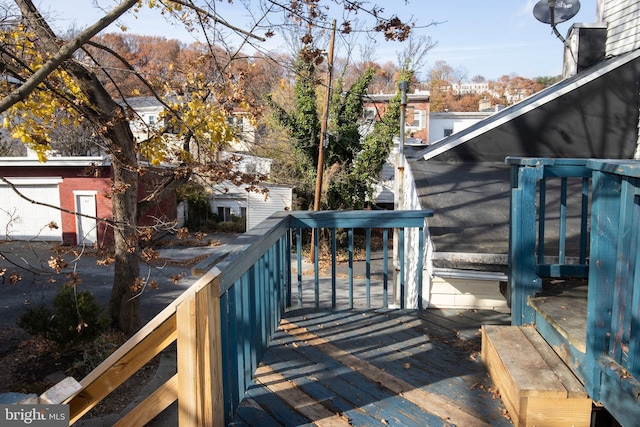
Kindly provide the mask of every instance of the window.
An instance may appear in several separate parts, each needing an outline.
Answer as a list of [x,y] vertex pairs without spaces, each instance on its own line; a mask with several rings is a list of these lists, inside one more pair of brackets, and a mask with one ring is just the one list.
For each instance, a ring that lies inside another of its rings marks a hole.
[[229,207],[219,207],[217,208],[218,212],[218,217],[220,221],[225,222],[231,221],[231,208]]
[[363,113],[364,119],[368,121],[374,121],[376,118],[377,112],[376,108],[370,107],[365,107]]
[[419,129],[423,129],[426,128],[426,111],[422,110],[414,110],[413,115],[413,122],[412,127]]
[[444,137],[447,137],[453,134],[453,129],[444,129]]
[[155,117],[154,115],[149,115],[148,118],[148,122],[150,126],[154,126],[156,122]]

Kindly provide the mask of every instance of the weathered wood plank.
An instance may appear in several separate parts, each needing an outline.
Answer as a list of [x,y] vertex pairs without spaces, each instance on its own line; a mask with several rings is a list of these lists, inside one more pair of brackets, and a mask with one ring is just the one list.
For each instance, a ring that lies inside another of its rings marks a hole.
[[[518,327],[495,327],[488,325],[483,327],[487,343],[499,351],[501,361],[508,377],[503,378],[504,382],[512,381],[518,390],[520,395],[527,396],[535,396],[555,398],[563,398],[567,396],[566,390],[561,382],[553,375],[542,375],[543,372],[550,372],[549,367],[538,353],[535,348]],[[501,379],[497,377],[496,382]]]
[[560,280],[554,280],[544,286],[542,296],[530,299],[530,305],[552,325],[556,328],[563,337],[580,352],[586,353],[587,303],[588,287],[587,283],[575,282]]
[[[238,407],[236,411],[237,416],[234,419],[229,425],[237,427],[241,426],[254,425],[263,427],[280,427],[283,425],[269,413],[265,411],[263,407],[251,398],[245,398]],[[238,422],[246,419],[246,420],[250,420],[251,425],[245,422]]]
[[568,397],[573,398],[588,398],[583,386],[569,369],[533,327],[523,327],[520,329],[536,349],[545,362],[551,369],[566,389]]
[[386,388],[398,394],[427,411],[437,415],[455,424],[466,425],[490,425],[482,420],[460,409],[459,405],[454,405],[446,399],[432,393],[427,392],[403,381],[360,359],[330,343],[325,339],[310,333],[304,328],[283,320],[280,327],[285,331],[310,345],[315,346],[341,363],[379,383]]
[[[246,393],[246,397],[258,404],[272,417],[278,421],[283,427],[297,427],[309,423],[309,420],[296,411],[274,393],[257,383],[250,386]],[[244,414],[239,414],[241,418],[249,422],[253,423],[252,419]]]
[[170,405],[178,399],[178,376],[176,374],[165,383],[157,389],[132,410],[120,419],[113,427],[133,427],[144,426],[156,416]]
[[[420,424],[431,425],[443,422],[440,418],[422,410],[415,405],[381,387],[378,383],[339,363],[324,353],[311,346],[296,341],[296,345],[283,345],[266,357],[264,361],[280,371],[286,372],[298,386],[323,403],[327,398],[331,399],[332,406],[349,405],[339,409],[347,415],[352,425],[375,425],[384,420],[396,422],[401,425],[413,425]],[[326,396],[308,391],[305,387],[306,382],[316,382],[331,392],[334,396]],[[277,339],[274,345],[281,344]]]
[[[311,331],[339,343],[341,348],[372,361],[380,368],[416,386],[443,396],[454,402],[463,402],[469,407],[475,408],[484,418],[497,425],[504,421],[501,415],[499,401],[493,401],[491,391],[492,385],[487,381],[486,370],[483,365],[472,359],[475,351],[479,351],[481,339],[474,337],[474,342],[469,342],[455,335],[455,331],[438,327],[438,335],[433,335],[433,322],[417,317],[416,313],[431,320],[430,312],[439,312],[444,310],[429,310],[424,313],[411,310],[401,311],[377,310],[373,312],[352,313],[347,317],[341,312],[332,315],[336,320],[312,318],[307,322],[300,320],[300,324],[305,324]],[[465,327],[478,330],[479,322],[460,317],[461,321],[467,322]],[[503,322],[508,322],[509,316],[505,314],[498,314]],[[453,316],[456,310],[451,310]]]
[[[501,396],[515,424],[519,426],[532,426],[541,425],[558,427],[569,424],[575,426],[589,426],[591,419],[591,401],[584,393],[578,396],[577,385],[572,385],[569,391],[553,370],[552,366],[563,367],[563,372],[559,375],[568,383],[570,374],[556,355],[550,367],[545,360],[553,360],[552,351],[542,339],[534,339],[536,347],[528,338],[533,328],[510,326],[488,326],[483,326],[482,357],[489,370],[492,378],[500,390]],[[542,346],[545,357],[541,356],[537,349],[538,344]]]
[[317,402],[308,395],[297,388],[292,382],[288,380],[282,375],[274,371],[268,366],[264,365],[260,365],[256,371],[255,377],[257,381],[264,385],[299,412],[319,426],[334,427],[332,426],[341,427],[349,425],[348,421],[333,413]]

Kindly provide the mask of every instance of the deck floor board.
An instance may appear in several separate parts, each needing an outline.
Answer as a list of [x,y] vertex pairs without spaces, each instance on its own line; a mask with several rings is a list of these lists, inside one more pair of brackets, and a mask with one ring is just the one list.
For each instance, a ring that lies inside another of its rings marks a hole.
[[[305,411],[291,407],[294,403],[281,393],[258,381],[253,382],[231,425],[261,426],[266,425],[299,426],[314,422],[329,425],[388,425],[406,426],[421,425],[455,425],[455,419],[479,421],[473,425],[512,426],[511,422],[505,417],[503,404],[493,391],[493,385],[479,356],[480,344],[479,329],[482,323],[495,324],[509,324],[509,315],[493,311],[470,311],[431,309],[422,311],[404,310],[326,310],[301,309],[288,312],[261,364],[298,393],[303,393],[335,415],[329,418],[313,419],[302,415]],[[452,419],[447,419],[447,413],[453,413]]]

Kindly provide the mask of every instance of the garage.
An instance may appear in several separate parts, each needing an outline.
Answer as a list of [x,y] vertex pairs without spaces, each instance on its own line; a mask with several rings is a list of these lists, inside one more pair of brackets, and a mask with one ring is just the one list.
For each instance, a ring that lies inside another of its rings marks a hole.
[[[6,240],[29,240],[33,239],[51,241],[62,241],[62,223],[60,210],[45,205],[60,207],[60,198],[59,185],[62,181],[62,177],[6,177],[5,179],[15,186],[15,190],[4,181],[0,182],[0,226],[0,238]],[[50,227],[49,224],[55,224],[57,227]],[[25,197],[17,195],[16,190]],[[40,204],[33,203],[28,200],[36,201]]]

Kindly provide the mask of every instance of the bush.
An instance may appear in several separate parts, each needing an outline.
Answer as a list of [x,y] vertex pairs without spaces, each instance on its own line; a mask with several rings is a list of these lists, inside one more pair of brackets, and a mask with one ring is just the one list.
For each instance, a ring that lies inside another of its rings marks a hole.
[[29,335],[36,336],[41,336],[44,338],[49,339],[50,332],[54,316],[54,312],[43,304],[41,304],[36,307],[31,307],[26,310],[18,320],[17,325],[26,331]]
[[103,314],[103,309],[93,294],[88,291],[77,293],[75,287],[63,286],[53,299],[53,311],[43,304],[37,307],[28,309],[18,320],[18,326],[24,329],[31,335],[37,335],[53,341],[61,347],[68,348],[80,344],[91,342],[108,328],[108,320]]
[[232,216],[231,221],[223,222],[218,222],[217,227],[218,231],[222,232],[231,233],[244,233],[246,230],[246,218],[242,217]]

